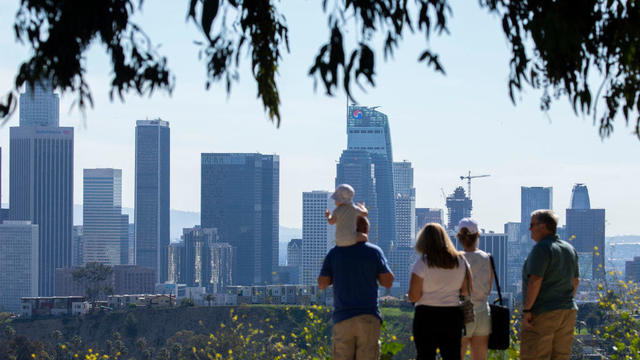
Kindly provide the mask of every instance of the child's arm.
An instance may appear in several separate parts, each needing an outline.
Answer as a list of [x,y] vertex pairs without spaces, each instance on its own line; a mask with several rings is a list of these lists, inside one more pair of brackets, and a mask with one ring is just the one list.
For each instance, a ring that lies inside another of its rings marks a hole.
[[367,242],[368,240],[368,234],[364,233],[362,233],[358,232],[356,238],[356,242]]
[[364,203],[358,203],[357,205],[361,212],[362,212],[362,216],[368,216],[368,209],[366,208]]
[[326,210],[325,211],[325,217],[327,218],[328,224],[332,225],[336,223],[337,219],[331,215],[331,213],[328,209]]

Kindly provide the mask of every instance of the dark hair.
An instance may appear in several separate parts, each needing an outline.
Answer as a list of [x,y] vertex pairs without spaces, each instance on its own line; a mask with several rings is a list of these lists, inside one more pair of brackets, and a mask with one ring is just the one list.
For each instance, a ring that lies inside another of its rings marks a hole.
[[445,230],[440,224],[434,223],[429,223],[419,232],[415,246],[415,250],[422,255],[423,261],[425,261],[428,267],[434,267],[448,269],[458,268],[458,258],[459,254],[453,245]]
[[557,229],[557,225],[559,220],[558,216],[551,210],[547,209],[542,209],[536,210],[531,214],[532,219],[534,219],[539,222],[545,224],[546,228],[554,234],[556,234]]
[[363,216],[359,216],[356,221],[356,231],[360,233],[367,234],[369,230],[369,224],[370,224],[367,218]]
[[458,233],[456,236],[463,246],[467,248],[476,247],[476,244],[479,238],[479,233],[475,233],[471,234],[467,228],[463,227]]

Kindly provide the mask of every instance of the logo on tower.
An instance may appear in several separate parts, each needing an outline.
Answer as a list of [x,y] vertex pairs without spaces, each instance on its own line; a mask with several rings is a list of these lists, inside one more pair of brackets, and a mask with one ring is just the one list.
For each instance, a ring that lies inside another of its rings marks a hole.
[[361,110],[357,109],[358,110],[353,111],[353,117],[356,119],[361,119],[363,115]]

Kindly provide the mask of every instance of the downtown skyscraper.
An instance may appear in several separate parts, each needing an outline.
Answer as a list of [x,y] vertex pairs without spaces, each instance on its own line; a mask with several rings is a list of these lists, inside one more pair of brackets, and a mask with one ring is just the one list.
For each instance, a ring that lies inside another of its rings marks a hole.
[[317,283],[317,278],[320,273],[321,267],[328,250],[335,245],[335,225],[329,225],[325,216],[325,210],[333,211],[335,208],[334,200],[330,198],[331,192],[323,191],[312,191],[310,192],[303,192],[303,222],[302,235],[301,262],[300,267],[302,284],[309,285],[313,285]]
[[347,112],[347,124],[348,148],[342,153],[335,184],[347,183],[353,186],[356,192],[356,199],[359,192],[366,192],[370,189],[360,189],[355,182],[364,184],[369,182],[369,177],[365,173],[363,180],[352,179],[351,183],[349,177],[340,173],[342,160],[361,161],[355,152],[363,152],[368,155],[371,172],[374,182],[373,188],[376,200],[376,209],[372,209],[370,203],[365,203],[372,214],[375,210],[376,214],[369,219],[377,232],[377,244],[387,253],[397,242],[395,202],[392,149],[388,116],[372,107],[349,105]]
[[198,286],[205,287],[208,293],[219,293],[223,291],[226,286],[232,285],[233,273],[232,274],[233,252],[233,248],[227,243],[222,241],[217,229],[213,228],[203,228],[196,226],[197,227],[183,229],[182,241],[181,246],[175,248],[178,252],[179,259],[177,262],[179,269],[176,277],[180,283],[184,283],[188,286]]
[[584,184],[578,183],[573,186],[572,190],[571,201],[571,209],[589,209],[591,208],[590,204],[590,200],[587,186]]
[[21,297],[31,297],[38,296],[39,260],[38,250],[39,246],[38,225],[34,225],[29,221],[4,221],[0,226],[0,307],[5,311],[19,313],[21,309]]
[[448,217],[447,230],[452,231],[456,231],[458,223],[462,218],[471,217],[472,205],[472,201],[465,192],[463,187],[459,186],[454,191],[451,195],[446,198],[446,204],[448,211]]
[[38,296],[52,296],[54,292],[54,280],[55,268],[70,267],[72,250],[73,200],[74,129],[70,127],[59,127],[59,99],[47,82],[42,82],[32,88],[28,86],[25,92],[20,95],[20,126],[10,128],[10,219],[15,220],[30,221],[39,228],[38,245]]
[[1,203],[2,205],[2,180],[1,182],[2,176],[2,169],[1,171],[2,165],[2,147],[0,147],[0,223],[4,220],[8,220],[9,218],[9,211],[8,207],[7,209],[2,208]]
[[572,190],[571,202],[572,208],[566,210],[566,233],[567,239],[575,248],[578,253],[580,269],[580,277],[589,280],[604,280],[605,270],[605,209],[591,209],[589,196],[587,187],[583,184],[575,184]]
[[413,171],[412,164],[406,161],[393,163],[394,186],[396,213],[396,217],[397,242],[396,246],[401,247],[412,247],[415,241],[416,227],[416,220],[415,193]]
[[234,256],[233,269],[233,284],[240,285],[267,284],[272,283],[272,274],[277,270],[278,262],[279,206],[279,172],[280,162],[278,155],[265,155],[257,153],[202,153],[201,158],[201,228],[217,228],[222,240],[233,247]]
[[530,250],[533,246],[534,242],[531,238],[529,230],[529,226],[531,219],[531,213],[536,210],[543,209],[547,209],[552,210],[553,198],[553,187],[527,187],[521,186],[521,210],[520,233],[520,264],[523,263]]
[[157,282],[166,282],[168,274],[168,248],[170,240],[170,131],[168,122],[157,119],[158,120],[139,120],[136,125],[135,164],[135,211],[134,215],[135,231],[135,265],[156,269]]
[[374,165],[371,157],[369,153],[363,150],[344,150],[336,167],[336,187],[340,184],[349,184],[354,188],[355,192],[353,203],[364,203],[368,211],[368,218],[370,225],[368,237],[370,242],[380,245],[380,241],[379,230],[380,224],[378,220],[378,204],[374,173]]
[[122,169],[116,169],[106,168],[104,169],[84,169],[83,176],[83,227],[82,244],[83,264],[90,262],[98,262],[110,265],[128,265],[128,232],[129,228],[128,215],[122,213]]

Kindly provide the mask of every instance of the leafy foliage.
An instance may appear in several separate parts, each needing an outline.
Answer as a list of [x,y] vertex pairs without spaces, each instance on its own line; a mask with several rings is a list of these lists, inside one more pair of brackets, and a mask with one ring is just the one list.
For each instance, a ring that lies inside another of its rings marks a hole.
[[[599,131],[602,137],[609,136],[613,130],[613,123],[617,114],[621,111],[627,123],[635,115],[635,134],[640,138],[640,58],[637,53],[640,48],[640,3],[632,0],[582,0],[579,7],[569,1],[548,1],[526,0],[518,1],[496,0],[481,0],[482,5],[502,18],[502,26],[511,48],[509,91],[512,101],[515,101],[515,93],[521,91],[525,83],[536,89],[544,89],[541,105],[542,110],[548,109],[553,98],[568,96],[575,112],[585,114],[593,113],[594,120],[600,123]],[[606,107],[600,116],[596,109],[601,93]],[[601,82],[596,91],[590,84],[599,77]]]
[[93,303],[98,300],[102,299],[109,295],[113,294],[113,288],[108,280],[111,275],[112,275],[113,271],[112,267],[101,263],[93,262],[85,264],[85,266],[73,271],[72,274],[74,281],[85,283],[87,299]]
[[598,303],[603,319],[603,321],[595,332],[596,338],[601,348],[607,352],[609,358],[614,359],[640,359],[640,319],[637,318],[640,313],[640,289],[637,284],[630,281],[617,280],[612,284],[605,283],[604,286],[600,286],[600,295]]
[[86,72],[85,53],[92,42],[98,41],[104,45],[112,61],[111,98],[116,94],[122,99],[124,93],[133,90],[141,95],[146,94],[151,95],[156,88],[162,88],[170,92],[173,86],[173,81],[166,64],[167,60],[157,54],[149,39],[141,28],[129,19],[136,8],[133,0],[98,0],[89,2],[80,0],[59,1],[23,0],[17,13],[14,27],[16,38],[19,42],[27,44],[33,51],[32,56],[20,65],[15,81],[15,89],[6,96],[6,103],[0,105],[0,116],[5,117],[15,109],[18,89],[25,83],[32,85],[45,78],[51,80],[54,86],[64,91],[70,91],[77,95],[75,102],[81,109],[93,102],[90,90],[85,79]]
[[[499,16],[511,50],[509,94],[513,102],[526,85],[542,90],[541,109],[548,110],[553,100],[566,95],[577,114],[592,114],[602,137],[610,136],[617,115],[621,112],[627,123],[635,117],[635,133],[640,137],[640,58],[637,53],[640,46],[640,3],[632,0],[584,0],[578,7],[571,1],[506,0],[480,0],[480,6]],[[150,96],[157,88],[171,93],[175,81],[167,66],[167,59],[159,54],[142,29],[130,20],[132,14],[142,6],[142,0],[51,1],[22,0],[14,27],[17,40],[28,45],[34,54],[21,65],[16,76],[14,87],[0,104],[0,116],[6,120],[16,107],[18,89],[25,83],[32,84],[41,79],[50,79],[56,88],[77,94],[76,102],[81,108],[92,104],[91,92],[85,80],[86,67],[84,55],[92,41],[103,44],[112,61],[111,97],[132,91]],[[406,32],[417,32],[424,35],[427,46],[417,60],[441,73],[445,72],[437,54],[428,45],[431,36],[448,32],[447,24],[452,13],[448,0],[392,0],[322,0],[322,6],[327,19],[329,38],[320,48],[308,73],[322,83],[327,94],[332,95],[340,87],[352,98],[351,83],[361,86],[360,79],[375,87],[375,52],[382,49],[385,60],[393,56]],[[198,52],[207,69],[206,89],[214,82],[225,82],[228,93],[237,79],[241,54],[246,50],[250,57],[252,73],[257,85],[257,93],[270,119],[280,125],[280,97],[276,79],[284,51],[288,52],[288,27],[276,0],[188,0],[187,18],[196,24],[204,37]],[[345,45],[343,29],[354,24],[359,38],[353,46]],[[601,97],[607,108],[601,113],[596,110]],[[382,42],[378,47],[374,43],[376,33],[381,35]],[[592,85],[599,77],[602,82],[595,89]]]

